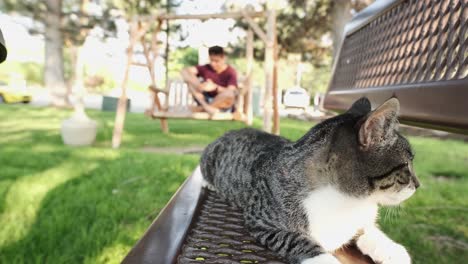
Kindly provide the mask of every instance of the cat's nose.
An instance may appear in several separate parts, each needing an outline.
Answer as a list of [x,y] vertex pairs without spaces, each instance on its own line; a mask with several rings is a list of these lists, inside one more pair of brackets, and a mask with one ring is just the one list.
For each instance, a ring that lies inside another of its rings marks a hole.
[[417,189],[420,185],[420,183],[418,179],[414,176],[412,179],[415,187]]
[[412,163],[409,163],[408,169],[410,173],[411,176],[410,176],[414,184],[416,190],[420,185],[420,183],[415,174],[413,170],[413,168]]

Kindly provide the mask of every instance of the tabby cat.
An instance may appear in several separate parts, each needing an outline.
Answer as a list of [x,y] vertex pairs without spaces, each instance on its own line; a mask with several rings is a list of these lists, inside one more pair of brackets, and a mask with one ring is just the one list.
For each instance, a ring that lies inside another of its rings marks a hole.
[[232,204],[242,208],[246,227],[259,242],[278,254],[290,263],[311,264],[337,264],[341,262],[330,253],[354,239],[359,249],[375,261],[385,264],[407,264],[412,261],[405,248],[388,238],[375,224],[379,205],[397,205],[411,196],[420,185],[413,171],[412,162],[414,155],[407,140],[397,132],[398,124],[399,101],[395,98],[390,99],[372,112],[368,98],[361,98],[345,113],[318,124],[297,141],[292,142],[284,138],[252,129],[243,129],[227,133],[209,145],[202,155],[200,167],[206,186],[215,190]]

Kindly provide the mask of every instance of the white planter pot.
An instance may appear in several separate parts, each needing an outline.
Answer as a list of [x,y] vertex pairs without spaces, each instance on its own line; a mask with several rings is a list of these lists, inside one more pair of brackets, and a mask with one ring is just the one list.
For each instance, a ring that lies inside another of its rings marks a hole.
[[95,141],[97,130],[97,123],[93,120],[89,119],[84,112],[76,111],[72,117],[63,121],[61,125],[61,133],[64,144],[74,146],[84,146],[91,145]]

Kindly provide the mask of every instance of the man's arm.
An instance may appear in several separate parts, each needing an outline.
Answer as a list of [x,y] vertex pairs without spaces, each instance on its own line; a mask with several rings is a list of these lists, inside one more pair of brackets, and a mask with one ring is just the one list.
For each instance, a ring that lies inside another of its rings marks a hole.
[[231,68],[232,69],[230,72],[229,78],[227,82],[227,86],[226,87],[220,86],[218,84],[217,88],[218,92],[223,92],[227,90],[234,91],[236,91],[238,86],[237,81],[237,74],[235,70]]
[[233,85],[229,85],[226,87],[222,87],[224,86],[217,85],[217,91],[219,92],[223,92],[227,90],[236,91],[237,89],[237,87]]
[[199,72],[197,68],[198,67],[193,66],[185,68],[181,71],[182,79],[183,77],[184,81],[188,83],[190,87],[194,89],[199,92],[207,91],[207,92],[215,90],[217,86],[209,79],[205,82],[200,82],[197,76]]
[[191,67],[187,67],[182,70],[181,73],[183,80],[197,90],[200,91],[201,86],[201,82],[199,81],[197,77],[198,71],[196,67],[194,66],[189,66]]

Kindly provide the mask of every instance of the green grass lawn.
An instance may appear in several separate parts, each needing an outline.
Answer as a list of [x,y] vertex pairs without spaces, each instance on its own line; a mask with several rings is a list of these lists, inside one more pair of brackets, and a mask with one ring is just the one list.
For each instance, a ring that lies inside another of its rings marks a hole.
[[[0,263],[119,263],[145,230],[178,187],[196,166],[199,155],[156,154],[140,151],[144,147],[185,146],[203,146],[229,130],[243,127],[243,123],[229,122],[174,120],[169,121],[171,133],[165,135],[160,132],[159,122],[147,119],[141,114],[128,114],[122,146],[118,151],[110,148],[114,113],[91,111],[90,115],[100,123],[97,141],[93,147],[74,148],[63,146],[59,131],[61,120],[70,115],[69,111],[13,105],[0,105]],[[382,209],[380,221],[382,227],[390,236],[407,247],[416,263],[464,263],[468,256],[468,144],[460,141],[411,137],[410,140],[416,152],[415,169],[423,185],[412,198],[398,209]],[[289,120],[282,120],[282,135],[296,140],[310,128],[311,123]],[[256,119],[255,126],[260,128],[261,122]]]

